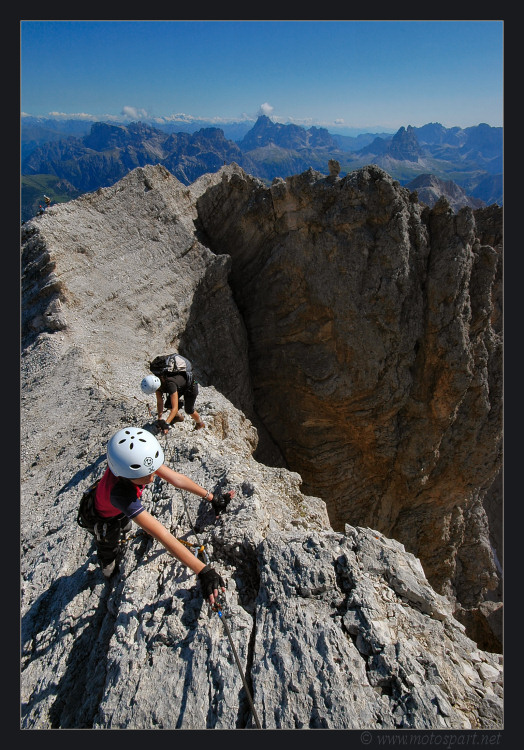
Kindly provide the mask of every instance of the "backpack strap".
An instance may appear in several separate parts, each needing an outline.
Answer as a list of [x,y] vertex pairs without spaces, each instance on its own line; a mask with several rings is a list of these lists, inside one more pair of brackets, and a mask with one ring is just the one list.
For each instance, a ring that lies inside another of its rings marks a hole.
[[77,513],[77,523],[80,527],[92,532],[95,524],[98,517],[96,513],[94,502],[96,489],[100,481],[100,479],[94,483],[82,494]]

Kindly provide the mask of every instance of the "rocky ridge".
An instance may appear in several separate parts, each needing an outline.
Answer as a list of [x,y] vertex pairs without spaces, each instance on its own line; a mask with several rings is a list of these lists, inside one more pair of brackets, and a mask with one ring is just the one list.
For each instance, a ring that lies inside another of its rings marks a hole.
[[[258,410],[256,369],[253,379],[253,327],[238,301],[234,254],[219,251],[220,235],[210,250],[209,201],[218,203],[229,183],[229,207],[238,182],[251,192],[252,205],[264,198],[259,185],[234,165],[185,187],[162,167],[137,168],[115,185],[53,208],[23,226],[22,481],[22,728],[77,728],[184,729],[254,727],[244,689],[218,617],[205,606],[194,578],[154,541],[138,534],[129,540],[119,575],[111,586],[100,577],[90,539],[74,522],[80,494],[104,468],[106,439],[125,423],[151,425],[150,406],[138,388],[149,358],[177,347],[194,361],[201,389],[197,407],[209,427],[196,434],[185,420],[165,441],[166,461],[203,485],[237,490],[225,516],[218,519],[195,498],[161,485],[145,492],[148,508],[177,535],[192,540],[190,517],[216,566],[228,581],[226,615],[264,728],[494,728],[502,726],[502,671],[500,655],[479,648],[453,614],[457,602],[433,589],[418,558],[373,525],[346,522],[334,531],[323,499],[304,490],[303,476],[282,466],[274,432],[267,433]],[[250,205],[239,200],[236,213]],[[239,234],[248,239],[240,221]]]

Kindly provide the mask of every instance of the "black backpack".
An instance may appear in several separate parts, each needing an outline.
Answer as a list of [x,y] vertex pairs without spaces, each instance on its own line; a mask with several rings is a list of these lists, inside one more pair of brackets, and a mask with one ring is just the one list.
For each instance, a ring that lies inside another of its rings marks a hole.
[[165,375],[184,374],[189,384],[192,380],[192,366],[189,360],[181,355],[174,353],[169,355],[162,355],[158,356],[151,362],[149,366],[152,373],[157,376]]
[[95,511],[94,502],[95,492],[100,480],[97,480],[94,484],[89,487],[82,495],[79,506],[77,516],[77,522],[80,527],[85,529],[94,534],[94,526],[99,518]]

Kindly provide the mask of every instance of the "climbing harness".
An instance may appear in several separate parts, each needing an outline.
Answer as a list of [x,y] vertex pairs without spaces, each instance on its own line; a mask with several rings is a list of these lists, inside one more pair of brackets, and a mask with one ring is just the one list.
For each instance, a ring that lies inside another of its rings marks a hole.
[[242,680],[255,722],[258,729],[262,729],[260,721],[254,705],[250,690],[248,685],[236,650],[234,644],[229,627],[224,616],[224,614],[217,601],[214,602],[216,603],[210,607],[215,611],[216,611],[223,625],[229,641],[235,660],[238,669]]
[[205,549],[204,545],[199,544],[195,544],[181,538],[177,538],[177,542],[178,541],[187,547],[192,550],[195,557],[200,557],[206,565],[210,564],[209,557]]

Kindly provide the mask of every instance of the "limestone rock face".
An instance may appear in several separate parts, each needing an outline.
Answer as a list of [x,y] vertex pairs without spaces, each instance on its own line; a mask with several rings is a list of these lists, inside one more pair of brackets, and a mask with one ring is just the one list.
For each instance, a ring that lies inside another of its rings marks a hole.
[[135,394],[148,362],[157,354],[183,347],[189,358],[195,360],[197,378],[205,383],[209,372],[222,372],[226,377],[214,381],[226,396],[233,396],[237,405],[248,414],[252,408],[252,396],[246,362],[247,338],[228,284],[230,258],[214,254],[196,239],[194,224],[195,213],[191,192],[161,166],[134,170],[114,186],[102,189],[61,206],[53,206],[46,215],[22,227],[24,241],[22,286],[24,298],[22,321],[23,333],[31,345],[42,332],[65,331],[65,342],[72,337],[87,359],[95,380],[102,380],[112,374],[122,395]]
[[[147,509],[178,537],[201,546],[228,584],[223,611],[259,717],[264,728],[502,728],[502,656],[478,646],[455,616],[456,599],[432,586],[422,561],[401,538],[402,518],[411,529],[417,516],[423,529],[446,511],[456,520],[441,555],[461,549],[463,566],[479,573],[472,523],[487,532],[487,516],[479,511],[484,480],[477,467],[476,494],[433,510],[441,500],[437,489],[417,500],[420,482],[405,483],[404,505],[393,491],[374,498],[369,473],[378,457],[395,485],[395,463],[385,451],[391,428],[381,410],[387,391],[408,419],[414,409],[407,384],[403,397],[386,384],[360,397],[361,411],[341,404],[330,413],[338,428],[328,432],[325,413],[309,414],[310,429],[275,431],[275,405],[298,422],[308,413],[297,411],[296,388],[317,407],[327,399],[318,386],[317,366],[333,368],[322,376],[335,402],[345,377],[351,406],[355,398],[353,366],[335,373],[329,336],[339,328],[332,307],[341,292],[334,287],[329,299],[310,298],[322,314],[302,330],[306,309],[288,308],[288,336],[297,367],[284,401],[269,369],[255,365],[258,350],[275,362],[266,325],[274,328],[284,376],[293,375],[282,336],[282,309],[258,322],[245,297],[251,294],[261,303],[254,279],[258,275],[269,296],[283,283],[279,268],[307,287],[305,269],[289,270],[288,244],[270,229],[260,238],[268,219],[300,236],[314,276],[322,275],[323,259],[307,244],[310,227],[318,226],[317,236],[330,234],[314,211],[303,228],[287,183],[277,183],[269,191],[234,166],[201,178],[187,189],[162,167],[137,168],[116,185],[51,208],[23,226],[22,235],[21,573],[22,729],[231,729],[255,726],[243,683],[220,617],[205,604],[196,578],[157,542],[136,527],[126,543],[118,575],[106,583],[98,567],[91,537],[75,523],[80,494],[105,470],[107,439],[126,423],[152,428],[153,398],[142,395],[139,385],[153,356],[177,349],[192,360],[201,387],[196,406],[207,426],[195,433],[188,418],[162,439],[166,464],[208,488],[236,491],[226,513],[217,518],[209,505],[164,483],[149,485],[143,494]],[[361,495],[351,486],[352,499],[366,523],[333,522],[327,512],[345,513],[344,495],[311,493],[312,475],[282,466],[281,455],[313,455],[312,429],[322,456],[351,454]],[[306,206],[308,189],[338,191],[345,181],[308,174],[293,181]],[[227,208],[237,214],[239,244],[221,252],[222,232],[211,224],[212,204],[227,236],[235,236]],[[370,452],[365,459],[336,441],[366,435]],[[415,268],[427,266],[429,224],[419,219],[422,258],[408,261]],[[390,320],[400,346],[397,362],[412,361],[397,322]],[[379,310],[389,297],[379,297],[366,339],[381,329]],[[335,339],[341,361],[366,360],[357,342],[348,356]],[[475,614],[470,578],[455,575],[464,585],[463,601]],[[373,348],[368,373],[360,373],[359,385],[371,382],[377,367]],[[332,238],[330,263],[351,250]],[[337,409],[352,415],[349,432],[340,431]],[[484,603],[484,622],[497,617],[497,602]],[[254,255],[239,265],[240,236]],[[385,218],[365,213],[378,236]],[[418,415],[430,424],[431,405],[422,402]],[[317,361],[298,358],[319,343]],[[382,175],[387,194],[404,195]],[[376,423],[364,427],[373,402],[376,406]],[[397,418],[408,455],[415,451]],[[400,533],[392,539],[373,519]],[[486,464],[495,464],[487,443],[483,447]],[[460,522],[466,539],[472,546],[458,544]],[[452,474],[449,455],[439,472]],[[393,286],[416,288],[414,278]],[[263,398],[267,383],[276,405]],[[400,366],[398,383],[411,382]],[[363,291],[374,276],[361,275]],[[259,225],[252,223],[255,204],[259,209]],[[411,321],[421,337],[426,325]],[[482,373],[472,373],[481,393]],[[489,286],[489,262],[481,284]],[[337,215],[337,198],[332,194],[332,215]],[[268,463],[258,461],[262,443]],[[478,327],[488,341],[488,323]],[[387,352],[379,336],[375,349]],[[372,250],[389,256],[380,243]]]
[[197,200],[198,215],[213,250],[232,256],[230,283],[247,329],[250,367],[257,411],[292,468],[301,474],[307,492],[325,499],[332,524],[340,531],[346,523],[369,526],[397,539],[420,558],[431,583],[470,610],[499,584],[482,501],[501,467],[502,348],[499,319],[501,246],[484,241],[500,238],[501,211],[481,210],[477,230],[476,215],[467,207],[454,215],[444,198],[431,210],[422,207],[379,167],[369,166],[338,180],[310,171],[266,187],[240,172],[225,174]]
[[[260,549],[262,575],[257,618],[257,638],[253,662],[253,680],[262,682],[262,703],[269,726],[304,728],[334,728],[340,720],[347,726],[388,729],[430,726],[470,728],[472,715],[486,710],[490,723],[496,716],[501,677],[495,654],[484,664],[475,661],[479,656],[451,616],[451,603],[430,589],[418,560],[405,552],[403,546],[370,529],[346,526],[344,534],[322,532],[304,536],[292,532],[268,535]],[[470,688],[485,686],[486,669],[491,669],[488,704],[470,694]],[[271,581],[265,576],[271,570]]]

